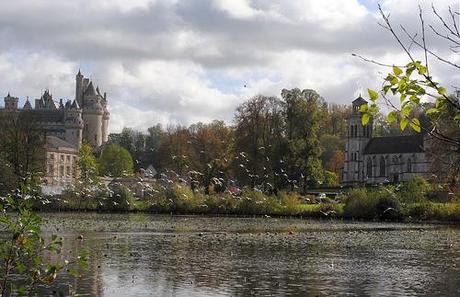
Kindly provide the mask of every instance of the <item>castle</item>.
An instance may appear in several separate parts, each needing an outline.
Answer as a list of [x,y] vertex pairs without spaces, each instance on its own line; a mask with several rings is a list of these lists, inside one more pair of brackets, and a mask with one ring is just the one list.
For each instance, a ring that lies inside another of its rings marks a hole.
[[4,111],[11,112],[31,112],[38,122],[38,126],[45,137],[46,153],[46,178],[47,184],[55,184],[64,185],[73,183],[78,174],[78,152],[84,138],[90,143],[95,150],[108,141],[108,127],[110,114],[107,108],[107,97],[106,92],[102,95],[97,86],[96,89],[89,78],[85,78],[79,71],[76,77],[75,100],[68,100],[64,103],[62,99],[56,104],[49,90],[45,90],[41,98],[35,100],[34,109],[28,98],[22,108],[18,107],[19,99],[8,94],[4,99]]
[[365,184],[371,184],[406,181],[417,175],[428,179],[431,175],[431,168],[432,162],[429,155],[430,140],[426,134],[421,134],[405,136],[373,137],[372,133],[373,129],[373,122],[371,119],[368,124],[363,127],[359,110],[360,106],[367,103],[363,98],[359,97],[352,102],[352,113],[348,120],[348,131],[345,152],[345,162],[343,170],[342,182],[346,185]]

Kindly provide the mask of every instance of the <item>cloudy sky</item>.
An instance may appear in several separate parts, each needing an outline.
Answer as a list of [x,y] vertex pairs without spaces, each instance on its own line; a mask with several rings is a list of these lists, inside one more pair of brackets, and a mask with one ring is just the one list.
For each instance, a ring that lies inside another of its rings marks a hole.
[[[0,94],[10,92],[24,101],[25,97],[38,98],[45,88],[49,88],[56,99],[63,98],[73,99],[75,90],[74,79],[79,68],[108,94],[111,114],[110,130],[115,133],[126,127],[144,129],[158,122],[164,124],[172,123],[189,124],[194,122],[221,119],[231,124],[235,106],[256,94],[279,96],[281,88],[315,88],[328,102],[347,103],[369,87],[378,88],[385,70],[366,63],[350,55],[356,53],[388,63],[402,63],[407,61],[389,34],[378,25],[377,2],[389,13],[395,24],[402,24],[414,32],[419,29],[417,5],[421,4],[425,11],[427,22],[435,22],[429,10],[433,1],[443,15],[450,4],[458,11],[459,1],[449,0],[418,1],[412,0],[153,0],[16,0],[0,2]],[[437,79],[449,88],[458,81],[458,73],[453,69],[434,64]],[[429,33],[428,42],[433,48],[456,60],[443,43]]]

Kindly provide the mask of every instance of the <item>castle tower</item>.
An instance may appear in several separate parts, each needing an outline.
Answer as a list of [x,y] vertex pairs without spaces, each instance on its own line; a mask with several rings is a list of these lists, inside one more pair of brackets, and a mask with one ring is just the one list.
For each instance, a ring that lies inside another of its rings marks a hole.
[[110,117],[110,114],[107,108],[107,100],[106,93],[104,93],[102,104],[104,111],[102,121],[102,140],[105,144],[108,140],[108,125]]
[[96,92],[91,81],[83,94],[83,99],[82,116],[84,123],[83,137],[89,141],[94,148],[100,147],[103,143],[103,134],[102,132],[104,109],[101,102],[102,101],[102,97],[96,93]]
[[18,103],[19,99],[16,97],[11,97],[9,92],[8,94],[5,98],[4,96],[4,105],[6,110],[17,110],[18,108]]
[[364,182],[366,178],[365,174],[363,153],[367,144],[372,137],[373,123],[372,118],[366,126],[362,126],[361,114],[359,111],[360,106],[368,103],[360,96],[352,102],[352,113],[348,120],[348,130],[345,154],[345,163],[343,173],[343,182],[349,184]]
[[83,105],[82,98],[84,89],[83,88],[83,74],[82,76],[80,69],[76,76],[76,84],[75,99],[77,102],[79,106],[81,106]]
[[82,143],[83,126],[82,111],[79,107],[77,102],[75,99],[71,105],[69,100],[64,109],[65,117],[65,140],[70,143],[74,145],[78,150]]

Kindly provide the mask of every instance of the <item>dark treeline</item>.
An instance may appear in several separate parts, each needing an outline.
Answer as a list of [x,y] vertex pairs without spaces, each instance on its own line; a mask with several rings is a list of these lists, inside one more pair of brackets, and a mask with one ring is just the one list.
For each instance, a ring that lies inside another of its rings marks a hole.
[[271,193],[284,189],[302,192],[311,187],[338,185],[343,165],[346,134],[346,120],[350,112],[349,106],[328,104],[315,90],[282,90],[281,98],[261,96],[256,96],[237,107],[234,117],[234,123],[230,126],[221,121],[215,121],[211,123],[196,123],[188,127],[177,125],[164,128],[160,125],[150,127],[145,134],[126,127],[120,134],[112,135],[111,141],[120,145],[128,150],[135,161],[135,171],[152,165],[159,173],[167,174],[169,178],[184,179],[193,187],[203,187],[205,191],[221,191],[231,186],[247,186]]

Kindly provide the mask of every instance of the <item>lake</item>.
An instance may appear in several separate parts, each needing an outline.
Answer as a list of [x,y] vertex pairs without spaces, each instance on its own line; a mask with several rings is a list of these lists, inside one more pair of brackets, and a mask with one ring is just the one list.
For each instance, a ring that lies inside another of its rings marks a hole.
[[[43,214],[45,235],[55,233],[64,238],[62,260],[76,254],[80,247],[87,249],[90,257],[90,267],[76,280],[62,274],[53,287],[44,289],[50,297],[55,290],[76,292],[84,296],[335,296],[421,296],[460,296],[460,226],[417,224],[346,222],[338,221],[260,217],[256,218],[173,216],[138,214],[55,213]],[[76,239],[81,233],[83,240]]]

